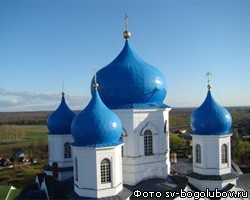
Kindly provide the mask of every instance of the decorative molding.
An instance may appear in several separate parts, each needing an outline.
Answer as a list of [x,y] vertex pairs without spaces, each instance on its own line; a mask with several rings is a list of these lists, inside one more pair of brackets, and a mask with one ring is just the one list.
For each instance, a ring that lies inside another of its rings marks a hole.
[[151,131],[153,135],[155,135],[159,134],[154,126],[153,127],[149,121],[145,126],[141,129],[140,136],[144,136],[144,134],[146,130],[150,130]]
[[122,137],[127,137],[128,135],[127,136],[127,132],[122,126],[122,135],[121,133]]

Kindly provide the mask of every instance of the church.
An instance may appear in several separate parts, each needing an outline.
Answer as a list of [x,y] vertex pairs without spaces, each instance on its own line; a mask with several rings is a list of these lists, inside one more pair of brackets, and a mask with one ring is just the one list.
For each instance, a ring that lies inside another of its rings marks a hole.
[[[232,120],[230,113],[216,102],[211,93],[210,79],[208,78],[207,95],[202,105],[193,112],[190,121],[192,130],[191,134],[193,141],[192,171],[186,175],[185,181],[176,182],[171,174],[170,152],[169,113],[172,108],[163,103],[167,93],[166,78],[157,68],[147,63],[136,54],[130,46],[129,39],[131,35],[126,24],[126,29],[123,35],[125,42],[123,49],[112,62],[95,73],[91,83],[91,91],[92,97],[89,103],[78,115],[67,106],[65,93],[63,91],[60,106],[47,118],[48,134],[49,163],[45,168],[45,173],[37,175],[35,183],[25,187],[17,199],[124,199],[149,198],[153,199],[162,198],[179,199],[183,198],[198,199],[196,195],[203,199],[209,199],[209,196],[218,195],[223,199],[230,198],[229,193],[236,194],[235,199],[248,199],[248,193],[237,185],[239,177],[231,167],[231,143],[230,143]],[[212,191],[217,191],[217,193],[208,193]]]

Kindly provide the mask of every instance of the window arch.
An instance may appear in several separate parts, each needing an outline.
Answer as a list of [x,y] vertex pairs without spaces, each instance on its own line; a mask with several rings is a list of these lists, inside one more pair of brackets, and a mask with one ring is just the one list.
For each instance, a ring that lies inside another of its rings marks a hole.
[[125,128],[122,127],[122,131],[121,135],[124,137],[127,137],[127,130],[126,132]]
[[78,161],[76,156],[75,158],[75,180],[79,181],[78,180]]
[[148,156],[153,155],[153,136],[151,131],[150,130],[146,130],[144,133],[144,152],[145,156]]
[[221,160],[222,164],[224,164],[228,162],[227,147],[226,143],[225,145],[224,143],[221,147]]
[[69,142],[66,142],[64,145],[64,158],[71,158],[71,147]]
[[197,144],[196,147],[196,151],[195,149],[196,155],[196,163],[201,163],[201,148],[200,144]]
[[109,160],[107,159],[103,159],[101,162],[101,166],[100,164],[101,170],[101,183],[107,183],[111,182],[111,165]]

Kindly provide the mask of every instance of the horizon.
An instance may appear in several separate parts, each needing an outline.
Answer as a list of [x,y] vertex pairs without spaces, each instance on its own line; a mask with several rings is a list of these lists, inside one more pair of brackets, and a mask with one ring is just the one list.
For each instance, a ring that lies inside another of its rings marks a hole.
[[[2,73],[0,75],[0,112],[22,112],[53,111],[60,105],[61,94],[64,90],[67,103],[72,110],[82,110],[90,100],[90,83],[94,73],[94,68],[101,69],[115,59],[122,49],[125,41],[122,35],[125,28],[125,13],[128,14],[128,28],[131,33],[130,46],[144,61],[156,67],[165,75],[167,82],[167,94],[164,103],[173,108],[194,108],[199,107],[206,97],[207,71],[212,72],[211,81],[213,96],[219,104],[225,107],[246,107],[250,106],[250,72],[250,12],[250,1],[148,1],[144,2],[138,1],[129,2],[119,1],[62,1],[0,1],[0,65]],[[61,85],[64,81],[64,89]]]
[[[53,112],[56,110],[35,110],[33,111],[0,111],[0,113],[30,113],[45,112]],[[171,107],[171,109],[170,114],[173,110],[184,109],[196,109],[199,107]],[[224,108],[228,109],[243,108],[250,108],[250,106],[228,106]],[[72,111],[76,112],[80,112],[83,110],[72,110]]]

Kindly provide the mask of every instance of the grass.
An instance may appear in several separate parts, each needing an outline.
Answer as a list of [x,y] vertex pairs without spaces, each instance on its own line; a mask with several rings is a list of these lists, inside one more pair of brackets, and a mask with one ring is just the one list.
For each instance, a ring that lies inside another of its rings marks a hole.
[[19,142],[23,144],[28,144],[32,142],[38,144],[39,144],[40,140],[42,139],[47,141],[48,136],[46,134],[48,130],[46,125],[19,125],[18,127],[23,130],[26,134],[23,141]]
[[35,177],[39,173],[44,173],[44,167],[48,162],[46,158],[48,153],[47,152],[46,146],[48,142],[47,129],[46,125],[16,125],[16,127],[20,132],[24,133],[24,137],[20,140],[18,140],[9,144],[0,144],[0,157],[11,158],[18,151],[22,151],[30,156],[32,151],[32,157],[38,160],[38,163],[30,165],[19,165],[13,168],[9,169],[0,169],[0,185],[11,185],[17,188],[21,188],[24,186],[33,182]]
[[1,174],[0,179],[0,185],[10,185],[20,189],[24,187],[24,186],[34,182],[35,180],[35,176],[40,173],[43,173],[44,171],[44,166],[47,162],[47,160],[40,160],[40,162],[35,164],[29,165],[20,165],[10,169],[5,169],[0,171]]
[[24,147],[40,145],[41,144],[47,144],[48,140],[47,131],[47,126],[45,125],[15,125],[20,132],[24,133],[24,135],[23,139],[18,140],[15,142],[8,143],[4,144],[0,144],[0,157],[11,157],[10,153],[11,154],[15,152],[11,152],[11,150],[23,149]]

